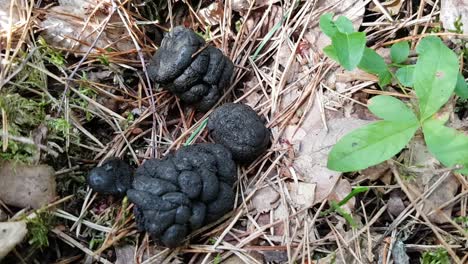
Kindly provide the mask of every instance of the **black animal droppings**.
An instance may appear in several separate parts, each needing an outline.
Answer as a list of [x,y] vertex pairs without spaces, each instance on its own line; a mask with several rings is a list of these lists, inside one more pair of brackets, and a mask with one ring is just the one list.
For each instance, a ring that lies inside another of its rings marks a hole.
[[235,195],[232,188],[236,178],[236,166],[229,151],[221,145],[215,144],[196,144],[189,146],[183,147],[171,155],[166,156],[163,160],[148,160],[136,170],[132,188],[127,191],[128,199],[135,204],[134,212],[137,225],[139,230],[146,231],[157,241],[168,247],[176,247],[184,240],[189,233],[210,222],[217,220],[233,208],[235,199]]
[[129,188],[131,188],[132,182],[133,169],[126,163],[123,160],[115,159],[110,159],[104,162],[101,166],[93,168],[88,175],[87,180],[88,185],[95,191],[103,194],[124,195]]
[[192,30],[181,26],[177,26],[170,32],[166,33],[160,47],[152,58],[147,68],[149,77],[155,82],[163,85],[165,89],[169,90],[175,94],[184,102],[190,104],[195,104],[200,111],[207,111],[215,104],[224,92],[224,90],[229,84],[233,72],[234,66],[232,62],[218,49],[212,46],[206,46],[205,40],[199,36]]
[[231,151],[234,160],[240,163],[246,163],[251,162],[267,149],[270,142],[270,132],[265,126],[262,120],[253,109],[246,105],[242,104],[228,103],[217,108],[209,117],[207,125],[211,135],[216,143],[223,145]]

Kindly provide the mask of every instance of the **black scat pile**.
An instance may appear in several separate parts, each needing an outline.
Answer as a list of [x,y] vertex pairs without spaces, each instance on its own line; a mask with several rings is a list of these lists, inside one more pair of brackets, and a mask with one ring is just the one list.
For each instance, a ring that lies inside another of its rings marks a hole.
[[131,188],[133,175],[133,169],[125,162],[118,159],[114,158],[106,161],[100,166],[92,169],[88,175],[87,180],[88,185],[95,191],[103,194],[124,195],[129,188]]
[[214,105],[224,92],[224,90],[229,84],[234,68],[233,63],[218,49],[212,46],[205,47],[205,40],[191,30],[182,26],[177,26],[170,32],[166,33],[161,45],[151,60],[148,66],[148,73],[150,78],[157,83],[163,84],[165,88],[176,94],[183,102],[190,104],[195,104],[198,109],[202,111],[207,111]]
[[151,234],[153,238],[168,247],[177,247],[190,232],[197,229],[210,222],[217,220],[233,208],[235,197],[232,187],[236,179],[236,166],[229,151],[220,144],[197,144],[182,148],[161,160],[153,159],[147,161],[137,169],[133,183],[133,188],[127,191],[128,199],[135,204],[134,212],[138,228]]
[[254,160],[267,149],[270,142],[270,132],[265,126],[262,120],[253,109],[246,105],[240,104],[229,103],[221,106],[214,111],[210,116],[208,122],[208,129],[215,142],[223,145],[230,150],[234,159],[240,163],[247,163]]

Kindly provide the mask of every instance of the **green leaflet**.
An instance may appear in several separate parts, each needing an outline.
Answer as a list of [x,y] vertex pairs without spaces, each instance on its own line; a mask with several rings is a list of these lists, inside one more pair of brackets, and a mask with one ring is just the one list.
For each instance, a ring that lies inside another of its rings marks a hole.
[[319,23],[320,28],[324,34],[331,38],[334,36],[337,31],[337,29],[334,22],[333,21],[333,14],[331,13],[325,13],[327,14],[323,14],[320,18]]
[[361,32],[357,32],[346,34],[340,32],[336,32],[332,39],[332,44],[334,48],[339,62],[345,69],[349,70],[353,70],[360,62],[364,52],[366,41],[365,33]]
[[379,74],[379,79],[378,83],[380,87],[384,87],[389,84],[391,83],[392,77],[391,73],[388,71],[387,71],[380,75]]
[[423,125],[423,131],[425,140],[428,148],[433,155],[443,164],[448,167],[451,167],[457,165],[462,165],[465,167],[459,172],[468,175],[468,136],[461,132],[449,127],[444,126],[444,121],[432,118],[425,121]]
[[413,87],[414,71],[415,66],[413,65],[409,65],[398,69],[395,74],[397,78],[400,82],[403,85],[407,87]]
[[338,57],[337,56],[334,48],[333,45],[329,45],[324,48],[323,49],[324,52],[327,56],[336,61],[338,61]]
[[419,126],[417,122],[405,122],[383,121],[379,121],[353,131],[342,138],[332,149],[328,157],[328,168],[332,170],[344,172],[357,171],[382,162],[392,157],[402,150],[413,136]]
[[352,22],[347,18],[345,16],[341,16],[335,21],[335,25],[339,32],[340,31],[342,33],[351,33],[355,32]]
[[410,52],[410,48],[408,42],[406,41],[402,41],[404,42],[399,42],[392,45],[390,52],[391,52],[391,56],[392,62],[397,63],[401,63],[407,60],[408,57]]
[[418,123],[418,119],[412,110],[400,100],[394,97],[385,95],[376,96],[369,100],[368,105],[368,109],[374,114],[378,117],[388,121],[403,122],[407,122]]
[[456,86],[455,88],[455,92],[460,98],[467,99],[468,97],[468,87],[466,82],[462,74],[460,73],[458,73]]
[[369,73],[377,75],[380,75],[388,71],[388,67],[383,58],[372,49],[366,47],[364,50],[364,53],[361,60],[358,65],[359,68]]
[[427,119],[439,110],[448,100],[454,90],[456,84],[457,76],[459,69],[458,60],[454,52],[445,46],[438,37],[430,36],[423,39],[416,49],[419,54],[419,57],[414,70],[414,88],[419,99],[420,116],[421,120]]
[[379,87],[383,87],[390,83],[392,77],[390,73],[387,65],[382,57],[372,49],[366,47],[364,50],[364,53],[358,65],[359,68],[369,73],[377,75],[379,78]]

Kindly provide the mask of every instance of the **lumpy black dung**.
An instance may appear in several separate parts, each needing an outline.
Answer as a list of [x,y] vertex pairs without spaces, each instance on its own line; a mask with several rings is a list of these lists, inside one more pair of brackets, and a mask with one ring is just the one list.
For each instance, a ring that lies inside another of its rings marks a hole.
[[224,90],[229,84],[234,68],[233,63],[218,49],[212,46],[206,46],[204,39],[199,36],[192,30],[181,26],[177,26],[170,32],[166,33],[160,47],[151,60],[148,66],[148,74],[153,81],[160,84],[165,88],[176,94],[182,101],[189,104],[194,104],[200,111],[207,111],[215,104],[224,92]]
[[270,131],[265,127],[264,123],[254,110],[247,105],[241,104],[228,103],[217,108],[210,116],[208,122],[208,129],[215,142],[223,145],[230,150],[235,160],[240,163],[246,163],[251,162],[267,149],[270,142]]
[[233,208],[235,197],[232,187],[236,179],[236,166],[231,157],[231,153],[224,146],[217,144],[197,144],[182,148],[161,160],[155,159],[148,160],[136,170],[132,188],[127,191],[128,199],[135,204],[134,212],[139,230],[148,232],[156,240],[168,247],[176,247],[183,241],[190,232],[197,229],[210,222],[217,220]]
[[87,179],[88,184],[94,191],[105,194],[124,195],[129,188],[131,187],[132,181],[133,170],[128,164],[121,160],[114,158],[106,161],[100,166],[93,169],[90,172]]

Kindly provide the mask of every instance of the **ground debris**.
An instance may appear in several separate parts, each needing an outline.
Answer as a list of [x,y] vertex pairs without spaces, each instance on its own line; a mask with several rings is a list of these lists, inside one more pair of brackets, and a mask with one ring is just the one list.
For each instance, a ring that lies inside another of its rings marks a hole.
[[442,0],[441,3],[440,18],[444,26],[445,30],[457,30],[456,24],[462,25],[462,32],[468,32],[468,0]]
[[29,207],[37,209],[48,204],[50,202],[56,197],[56,192],[55,171],[50,167],[46,165],[25,165],[8,161],[0,163],[0,199],[7,204],[18,207],[25,208],[29,208]]
[[19,222],[0,222],[0,234],[1,232],[0,241],[0,260],[6,256],[13,248],[23,240],[27,233],[27,229],[26,224],[23,220]]
[[410,144],[410,149],[407,153],[407,164],[410,166],[406,168],[400,168],[402,175],[406,175],[409,190],[414,199],[431,189],[434,184],[439,181],[442,176],[444,180],[434,188],[430,195],[423,200],[423,212],[427,214],[430,221],[440,224],[448,222],[452,212],[453,204],[445,206],[441,211],[438,208],[454,197],[460,185],[460,183],[456,177],[451,171],[445,170],[441,170],[438,162],[427,149],[424,142],[421,137],[415,137]]
[[[99,1],[89,0],[85,1],[67,0],[59,0],[59,5],[46,10],[46,16],[44,20],[40,22],[40,26],[43,28],[42,35],[50,45],[63,49],[70,50],[77,53],[86,53],[92,46],[92,53],[94,53],[111,48],[118,51],[127,51],[134,48],[128,32],[124,26],[119,24],[120,19],[117,13],[112,13],[109,22],[111,26],[107,26],[100,36],[99,32],[102,25],[108,18],[111,7],[111,0]],[[95,46],[91,45],[96,41]]]
[[357,128],[369,123],[369,121],[352,118],[338,118],[330,120],[327,124],[329,130],[321,129],[306,131],[307,135],[300,144],[300,149],[299,153],[296,153],[297,157],[294,161],[294,166],[304,178],[305,182],[316,184],[315,197],[315,203],[320,203],[327,198],[329,194],[335,186],[339,179],[341,174],[340,172],[332,171],[327,168],[327,161],[328,153],[336,142],[344,135]]

